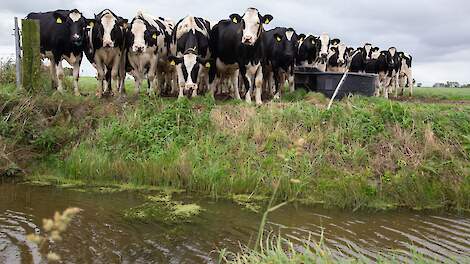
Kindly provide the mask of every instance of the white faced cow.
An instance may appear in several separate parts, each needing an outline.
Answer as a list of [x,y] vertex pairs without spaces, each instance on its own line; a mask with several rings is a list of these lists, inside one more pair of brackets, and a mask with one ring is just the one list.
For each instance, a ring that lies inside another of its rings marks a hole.
[[319,52],[316,60],[313,67],[317,69],[321,72],[325,72],[327,69],[327,63],[329,51],[330,42],[330,38],[328,34],[329,33],[322,33],[319,38],[320,46]]
[[340,43],[338,44],[335,42],[330,48],[330,52],[328,56],[327,65],[327,70],[330,72],[334,72],[343,73],[347,71],[348,69],[348,64],[349,54],[347,53],[348,49],[344,43]]
[[271,22],[273,18],[270,14],[262,16],[256,8],[248,8],[242,16],[235,14],[230,15],[230,20],[223,20],[213,27],[210,34],[211,40],[211,49],[216,66],[215,71],[211,69],[211,93],[215,94],[215,89],[218,83],[222,83],[223,78],[229,78],[234,88],[235,98],[240,99],[238,87],[238,76],[241,75],[245,87],[247,91],[245,95],[245,100],[251,103],[251,93],[254,87],[256,91],[255,98],[258,105],[262,104],[261,96],[263,80],[263,67],[265,64],[264,30],[263,25]]
[[131,69],[130,71],[135,80],[135,90],[137,94],[140,92],[141,84],[146,74],[149,81],[149,95],[155,93],[157,86],[157,81],[156,77],[157,71],[157,64],[159,59],[158,44],[163,45],[164,34],[155,22],[147,15],[139,11],[136,17],[132,20],[126,33],[126,46],[128,63]]
[[[97,70],[98,87],[97,96],[100,97],[103,95],[103,86],[105,86],[105,92],[111,92],[111,95],[118,90],[123,90],[122,83],[123,75],[122,70],[124,67],[123,62],[125,38],[124,33],[127,20],[114,14],[111,10],[106,9],[96,15],[91,30],[92,57],[93,55],[92,62]],[[111,91],[108,91],[108,85],[105,85],[105,80],[111,83]]]
[[74,92],[76,96],[80,95],[78,83],[80,67],[83,55],[84,48],[85,30],[87,25],[87,21],[77,9],[72,10],[57,10],[52,12],[38,13],[32,13],[28,14],[27,19],[32,19],[39,20],[40,26],[40,50],[43,57],[47,57],[50,61],[51,76],[53,81],[53,85],[56,85],[59,92],[63,92],[63,81],[64,75],[62,61],[64,59],[73,66]]
[[209,87],[209,70],[211,66],[209,46],[210,39],[209,34],[210,28],[210,24],[208,21],[198,17],[188,16],[177,23],[172,38],[176,48],[176,56],[170,56],[169,59],[171,63],[176,65],[179,87],[179,92],[178,97],[180,98],[184,97],[184,91],[192,92],[192,97],[198,96],[198,89],[205,85],[205,87]]

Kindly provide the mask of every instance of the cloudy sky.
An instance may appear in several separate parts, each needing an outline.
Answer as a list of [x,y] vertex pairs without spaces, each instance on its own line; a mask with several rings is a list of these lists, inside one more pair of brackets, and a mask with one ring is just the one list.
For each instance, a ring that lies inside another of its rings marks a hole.
[[[384,49],[393,46],[414,56],[414,73],[416,81],[428,84],[450,80],[454,80],[463,83],[470,83],[470,2],[466,0],[377,0],[373,1],[367,0],[344,1],[334,0],[322,1],[300,0],[279,1],[275,0],[253,1],[238,0],[234,1],[210,0],[135,0],[131,1],[107,0],[71,0],[67,1],[57,0],[26,1],[21,0],[2,0],[0,6],[0,57],[11,56],[14,52],[14,40],[12,34],[13,16],[24,17],[30,12],[77,8],[89,18],[106,8],[110,8],[117,14],[131,19],[139,9],[157,16],[163,16],[177,20],[189,14],[203,17],[211,21],[216,21],[227,18],[231,13],[242,13],[249,6],[257,7],[262,14],[268,13],[274,16],[274,21],[267,27],[283,26],[294,27],[298,33],[317,33],[328,32],[333,37],[337,37],[350,46],[357,47],[368,41]],[[82,72],[87,75],[94,74],[88,62]]]

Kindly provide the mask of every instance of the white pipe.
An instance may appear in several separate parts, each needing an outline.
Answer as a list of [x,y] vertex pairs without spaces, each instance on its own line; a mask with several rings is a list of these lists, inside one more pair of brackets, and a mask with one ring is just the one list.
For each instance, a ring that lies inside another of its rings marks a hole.
[[328,108],[326,109],[330,110],[331,106],[332,106],[333,102],[339,91],[339,90],[343,84],[348,74],[348,69],[343,75],[335,90],[335,91],[328,105]]

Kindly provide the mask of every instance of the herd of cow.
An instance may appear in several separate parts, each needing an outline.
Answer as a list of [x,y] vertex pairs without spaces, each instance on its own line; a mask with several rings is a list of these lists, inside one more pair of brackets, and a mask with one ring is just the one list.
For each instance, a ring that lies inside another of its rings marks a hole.
[[26,18],[40,20],[41,54],[50,59],[52,80],[58,91],[63,92],[63,74],[62,60],[66,60],[73,68],[73,78],[74,94],[80,95],[78,83],[81,62],[84,54],[97,70],[98,96],[124,92],[124,83],[127,72],[135,78],[135,91],[139,93],[143,79],[148,79],[150,93],[166,95],[193,96],[207,92],[214,95],[225,88],[229,90],[234,98],[240,99],[243,91],[246,102],[251,102],[253,93],[257,104],[262,104],[262,96],[279,98],[281,87],[288,83],[289,89],[294,90],[294,70],[296,66],[312,67],[320,71],[373,73],[378,75],[377,95],[388,97],[389,93],[398,93],[399,88],[409,87],[412,94],[413,80],[411,70],[412,56],[392,48],[382,51],[368,43],[357,49],[349,48],[338,39],[331,39],[325,32],[319,36],[297,34],[294,29],[279,27],[265,32],[264,26],[273,20],[272,15],[261,15],[257,9],[249,7],[243,15],[233,14],[228,18],[213,25],[203,18],[187,16],[175,24],[172,20],[154,16],[139,11],[130,22],[106,8],[92,19],[87,19],[77,10],[60,10],[42,13],[30,13]]

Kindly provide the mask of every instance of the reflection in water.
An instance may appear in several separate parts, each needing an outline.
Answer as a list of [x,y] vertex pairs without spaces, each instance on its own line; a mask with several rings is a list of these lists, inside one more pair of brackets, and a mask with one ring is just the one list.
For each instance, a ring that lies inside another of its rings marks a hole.
[[[26,233],[41,232],[39,228],[43,218],[49,218],[57,211],[61,211],[68,207],[78,207],[85,209],[76,218],[63,237],[63,241],[51,246],[53,251],[58,253],[67,261],[77,263],[209,263],[217,260],[217,250],[223,248],[235,251],[240,249],[239,245],[252,242],[256,234],[260,216],[242,209],[229,202],[215,202],[210,200],[193,198],[189,200],[202,206],[206,210],[191,224],[175,226],[161,223],[147,224],[127,222],[121,215],[122,210],[141,204],[143,199],[136,193],[93,194],[47,187],[9,184],[0,184],[0,263],[41,263],[41,255],[35,245],[26,241]],[[372,260],[393,250],[401,250],[400,256],[405,260],[411,249],[436,260],[458,262],[464,257],[470,257],[470,219],[465,216],[459,216],[406,212],[368,213],[354,213],[290,206],[273,213],[270,218],[270,227],[295,243],[299,249],[310,242],[309,237],[317,242],[323,232],[326,244],[339,256],[365,257]]]

